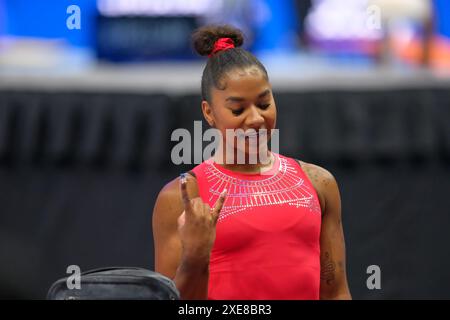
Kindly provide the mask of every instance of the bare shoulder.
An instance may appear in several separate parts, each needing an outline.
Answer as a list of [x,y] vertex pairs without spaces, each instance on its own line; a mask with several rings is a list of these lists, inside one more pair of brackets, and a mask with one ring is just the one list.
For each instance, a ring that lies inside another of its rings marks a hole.
[[307,174],[309,179],[315,184],[322,186],[326,186],[332,183],[336,183],[336,179],[334,177],[331,172],[324,168],[314,164],[305,162],[304,161],[300,161],[303,171]]
[[337,181],[331,172],[324,168],[314,164],[300,161],[302,169],[308,177],[315,189],[319,197],[321,203],[321,207],[324,209],[327,203],[331,198],[335,198],[339,193]]

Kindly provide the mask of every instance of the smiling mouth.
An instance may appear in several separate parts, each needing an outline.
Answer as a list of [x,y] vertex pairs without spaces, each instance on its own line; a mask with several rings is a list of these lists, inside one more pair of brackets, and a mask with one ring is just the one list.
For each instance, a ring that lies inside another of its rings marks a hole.
[[236,136],[239,138],[255,138],[260,137],[267,136],[267,131],[262,133],[258,131],[253,132],[249,133],[240,133]]

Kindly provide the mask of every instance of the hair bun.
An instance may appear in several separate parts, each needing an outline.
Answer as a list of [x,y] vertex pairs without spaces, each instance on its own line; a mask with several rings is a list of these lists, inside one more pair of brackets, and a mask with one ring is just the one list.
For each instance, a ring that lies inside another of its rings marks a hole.
[[198,54],[202,56],[207,56],[211,54],[214,48],[214,45],[217,40],[221,38],[232,38],[235,47],[241,47],[244,41],[243,33],[238,29],[229,25],[207,25],[196,30],[192,35],[192,40],[193,46]]

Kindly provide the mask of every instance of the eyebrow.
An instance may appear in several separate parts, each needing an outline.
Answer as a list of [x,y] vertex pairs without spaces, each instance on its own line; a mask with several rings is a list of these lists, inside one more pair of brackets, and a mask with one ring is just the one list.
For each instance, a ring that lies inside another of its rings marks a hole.
[[[245,100],[245,98],[241,97],[235,97],[231,96],[226,98],[226,101],[239,102],[241,102]],[[266,90],[258,95],[258,98],[261,98],[269,94],[270,93],[270,89],[266,89]]]

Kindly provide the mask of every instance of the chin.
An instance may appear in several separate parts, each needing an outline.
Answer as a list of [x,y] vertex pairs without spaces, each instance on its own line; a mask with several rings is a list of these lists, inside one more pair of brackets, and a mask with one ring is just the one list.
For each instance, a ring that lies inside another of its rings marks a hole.
[[[239,148],[239,147],[235,149],[236,155],[237,155],[241,154],[245,160],[245,163],[248,163],[249,160],[253,160],[250,164],[256,164],[260,157],[258,156],[261,155],[262,157],[266,157],[267,155],[268,150],[267,146],[262,146],[262,148],[252,148],[252,150],[250,150],[249,146],[247,143],[245,148]],[[255,161],[254,163],[252,162]]]

